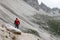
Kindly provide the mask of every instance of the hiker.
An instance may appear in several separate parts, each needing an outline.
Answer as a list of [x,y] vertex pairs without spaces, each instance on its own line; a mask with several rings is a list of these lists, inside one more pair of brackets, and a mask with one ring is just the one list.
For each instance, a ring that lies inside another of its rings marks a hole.
[[15,28],[19,28],[20,21],[18,19],[17,17],[15,21],[14,20]]

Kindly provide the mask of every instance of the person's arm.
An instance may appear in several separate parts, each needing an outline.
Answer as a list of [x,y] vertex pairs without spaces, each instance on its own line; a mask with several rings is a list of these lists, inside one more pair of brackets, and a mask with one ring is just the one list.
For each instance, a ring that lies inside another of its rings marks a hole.
[[20,25],[20,20],[19,23]]

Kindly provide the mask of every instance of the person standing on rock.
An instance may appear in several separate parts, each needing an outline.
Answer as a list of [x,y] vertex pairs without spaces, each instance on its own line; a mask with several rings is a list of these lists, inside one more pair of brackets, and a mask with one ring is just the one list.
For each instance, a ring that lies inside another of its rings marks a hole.
[[19,28],[20,21],[19,21],[17,17],[14,22],[15,26],[15,28]]

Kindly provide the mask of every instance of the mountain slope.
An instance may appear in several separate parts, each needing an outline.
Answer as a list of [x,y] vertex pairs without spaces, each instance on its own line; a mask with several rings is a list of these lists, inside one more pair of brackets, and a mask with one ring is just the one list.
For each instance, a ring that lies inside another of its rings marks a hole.
[[42,3],[38,6],[46,12],[50,13],[51,12],[51,8],[47,7],[44,3]]
[[[42,40],[40,38],[34,35],[26,33],[21,32],[20,30],[15,28],[12,26],[8,24],[1,24],[0,27],[0,40]],[[2,21],[1,20],[1,22],[2,22]],[[18,32],[19,32],[19,33],[18,34]],[[22,34],[19,34],[20,33]]]
[[34,8],[38,10],[39,10],[39,5],[38,0],[23,0]]
[[60,9],[58,8],[51,8],[46,5],[42,2],[39,6],[40,8],[41,9],[47,13],[53,15],[53,16],[56,15],[54,16],[60,15]]
[[[33,23],[29,20],[31,18],[31,15],[33,15],[37,13],[38,14],[38,11],[30,6],[26,3],[24,1],[21,0],[0,0],[0,20],[2,20],[4,22],[11,25],[14,26],[14,21],[16,17],[19,18],[20,21],[21,21],[21,23],[19,27],[20,27],[19,29],[24,32],[24,31],[30,31],[29,29],[34,30],[35,33],[38,33],[39,36],[40,36],[41,39],[43,39],[43,40],[51,40],[52,39],[52,40],[55,40],[53,35],[53,37],[51,37],[51,34],[46,31],[46,30],[39,28],[39,25],[35,24],[35,23]],[[40,27],[42,27],[41,25]],[[29,16],[27,17],[27,16]],[[28,17],[30,17],[28,18]],[[40,13],[40,12],[39,13]],[[42,13],[42,12],[41,12]],[[1,23],[2,23],[2,22]],[[33,31],[32,31],[33,32]],[[32,33],[31,34],[32,34]],[[48,38],[48,39],[47,39]]]
[[[30,29],[34,29],[35,31],[35,28],[33,26],[29,25],[30,23],[24,15],[28,15],[29,16],[33,14],[35,14],[34,11],[38,12],[33,8],[29,6],[29,5],[22,1],[18,0],[17,1],[15,0],[16,1],[10,0],[8,0],[4,1],[0,0],[0,13],[1,17],[0,15],[0,20],[4,20],[3,21],[14,26],[14,23],[13,23],[16,17],[18,17],[20,19],[21,23],[20,27],[21,26],[22,27],[20,29],[24,28],[23,29],[27,28]],[[16,8],[16,5],[13,6],[13,2],[14,4],[18,4]],[[10,2],[11,2],[11,3],[10,4]],[[16,2],[17,2],[18,3],[16,3]],[[23,3],[24,3],[24,4],[23,5]],[[26,4],[26,5],[25,6],[25,4]],[[22,5],[22,6],[21,7],[21,5]],[[28,7],[30,8],[27,8]],[[18,9],[19,8],[21,9]],[[19,10],[20,10],[20,11],[19,12]],[[23,10],[24,10],[24,11],[23,12]],[[28,12],[28,10],[29,10],[29,11]]]

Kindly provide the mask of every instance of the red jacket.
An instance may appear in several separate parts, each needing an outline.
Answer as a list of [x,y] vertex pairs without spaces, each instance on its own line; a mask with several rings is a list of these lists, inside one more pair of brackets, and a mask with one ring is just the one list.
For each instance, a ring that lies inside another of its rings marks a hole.
[[20,22],[17,18],[15,21],[15,25],[19,25],[20,23]]

